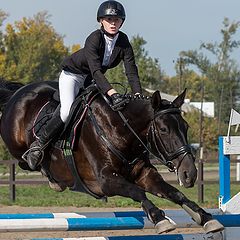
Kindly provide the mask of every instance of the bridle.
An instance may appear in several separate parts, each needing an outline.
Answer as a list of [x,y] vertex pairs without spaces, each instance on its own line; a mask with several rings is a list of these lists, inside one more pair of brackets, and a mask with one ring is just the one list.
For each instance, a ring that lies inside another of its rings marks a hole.
[[[149,146],[150,144],[151,151],[154,151],[153,155],[159,159],[164,165],[168,167],[169,171],[176,171],[181,162],[187,154],[192,154],[191,148],[189,144],[184,145],[178,148],[176,151],[172,152],[168,152],[163,142],[161,135],[157,130],[156,125],[156,118],[163,116],[165,114],[181,114],[181,110],[178,108],[171,108],[167,109],[161,110],[155,113],[150,125],[147,135],[147,139]],[[180,156],[181,154],[182,156],[181,160],[177,166],[174,165],[173,160]],[[159,149],[159,147],[164,150],[164,155]]]

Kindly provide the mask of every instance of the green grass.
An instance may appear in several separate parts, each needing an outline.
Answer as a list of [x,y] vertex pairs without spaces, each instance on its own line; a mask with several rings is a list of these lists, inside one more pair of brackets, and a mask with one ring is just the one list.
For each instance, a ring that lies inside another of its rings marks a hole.
[[[109,198],[107,203],[100,200],[97,200],[92,197],[82,193],[72,192],[66,189],[64,192],[60,193],[55,192],[46,185],[42,185],[26,186],[21,185],[16,187],[16,200],[13,204],[9,200],[9,190],[7,186],[0,186],[0,205],[15,205],[31,207],[32,206],[64,206],[87,207],[140,207],[140,204],[135,202],[129,198],[125,198],[117,196],[115,197]],[[218,200],[219,188],[218,184],[205,185],[205,202],[200,204],[202,207],[211,208],[218,208]],[[166,200],[158,198],[149,194],[148,193],[148,197],[158,206],[162,208],[177,208],[178,206]],[[179,189],[190,199],[196,202],[198,198],[197,191],[197,186],[191,189],[185,189],[181,187],[175,186]],[[239,185],[232,185],[232,194],[236,194],[239,190]]]
[[[36,185],[32,186],[28,185],[17,185],[16,190],[16,201],[13,203],[9,201],[9,190],[8,186],[4,186],[0,185],[0,205],[12,205],[27,206],[27,207],[34,206],[64,206],[87,207],[140,207],[140,204],[135,202],[128,198],[119,197],[115,197],[109,198],[107,203],[100,200],[97,200],[92,197],[85,194],[74,192],[67,190],[61,193],[57,193],[52,190],[46,185]],[[218,208],[218,204],[219,184],[210,184],[204,186],[204,203],[197,203],[203,207],[212,208]],[[177,208],[178,206],[166,200],[158,198],[149,194],[148,193],[148,197],[158,206],[164,208]],[[197,185],[191,189],[187,189],[180,187],[177,184],[176,187],[186,195],[190,199],[196,202],[198,201]],[[33,176],[35,175],[28,176],[28,172],[24,171],[17,167],[16,171],[19,173],[25,173],[26,176],[18,175],[17,179],[28,178],[39,178],[39,176]],[[240,189],[239,185],[232,184],[232,195],[236,194]],[[0,165],[0,173],[8,173],[8,168],[6,168],[2,165]],[[209,165],[212,167],[215,167],[219,165],[217,163],[213,163]],[[0,179],[8,179],[8,176],[3,175]],[[163,167],[158,165],[157,167],[161,169],[165,169]],[[209,167],[208,163],[207,166]]]

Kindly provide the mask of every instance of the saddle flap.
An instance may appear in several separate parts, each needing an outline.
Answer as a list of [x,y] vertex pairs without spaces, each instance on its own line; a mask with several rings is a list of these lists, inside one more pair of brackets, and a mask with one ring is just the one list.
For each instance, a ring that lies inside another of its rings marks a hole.
[[[71,148],[73,149],[76,143],[80,136],[81,126],[86,114],[86,106],[92,102],[96,95],[97,95],[98,91],[95,86],[91,86],[83,92],[77,96],[71,107],[68,119],[60,136],[60,141],[67,141],[71,143]],[[53,95],[53,99],[44,104],[38,113],[34,122],[33,127],[33,135],[37,138],[41,137],[41,135],[47,123],[52,117],[58,106],[59,106],[60,102],[56,100],[58,95],[58,90]],[[58,142],[58,146],[63,144]]]

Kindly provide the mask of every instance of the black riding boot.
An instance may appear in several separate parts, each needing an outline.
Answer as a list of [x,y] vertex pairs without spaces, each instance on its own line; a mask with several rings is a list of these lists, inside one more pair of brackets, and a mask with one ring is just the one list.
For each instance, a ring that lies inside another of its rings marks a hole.
[[36,168],[41,162],[44,156],[44,149],[46,148],[53,138],[57,137],[58,133],[59,135],[63,129],[64,125],[64,124],[59,115],[59,109],[56,109],[56,110],[52,117],[47,124],[40,139],[39,139],[35,141],[30,145],[30,149],[28,154],[27,157],[27,162],[29,166],[32,170],[35,170]]

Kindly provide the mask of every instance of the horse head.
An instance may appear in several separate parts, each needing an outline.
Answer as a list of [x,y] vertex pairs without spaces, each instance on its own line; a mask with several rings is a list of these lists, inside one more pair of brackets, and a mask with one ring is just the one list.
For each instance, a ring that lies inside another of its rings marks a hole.
[[180,185],[182,185],[187,188],[193,186],[196,180],[197,174],[197,170],[195,166],[195,159],[192,153],[191,148],[188,143],[187,137],[188,125],[186,121],[182,117],[180,108],[184,102],[186,92],[186,88],[173,102],[161,99],[162,98],[158,90],[153,94],[151,103],[154,111],[153,118],[151,122],[148,134],[148,141],[150,145],[151,149],[153,153],[162,163],[168,167],[170,171],[176,171]]

